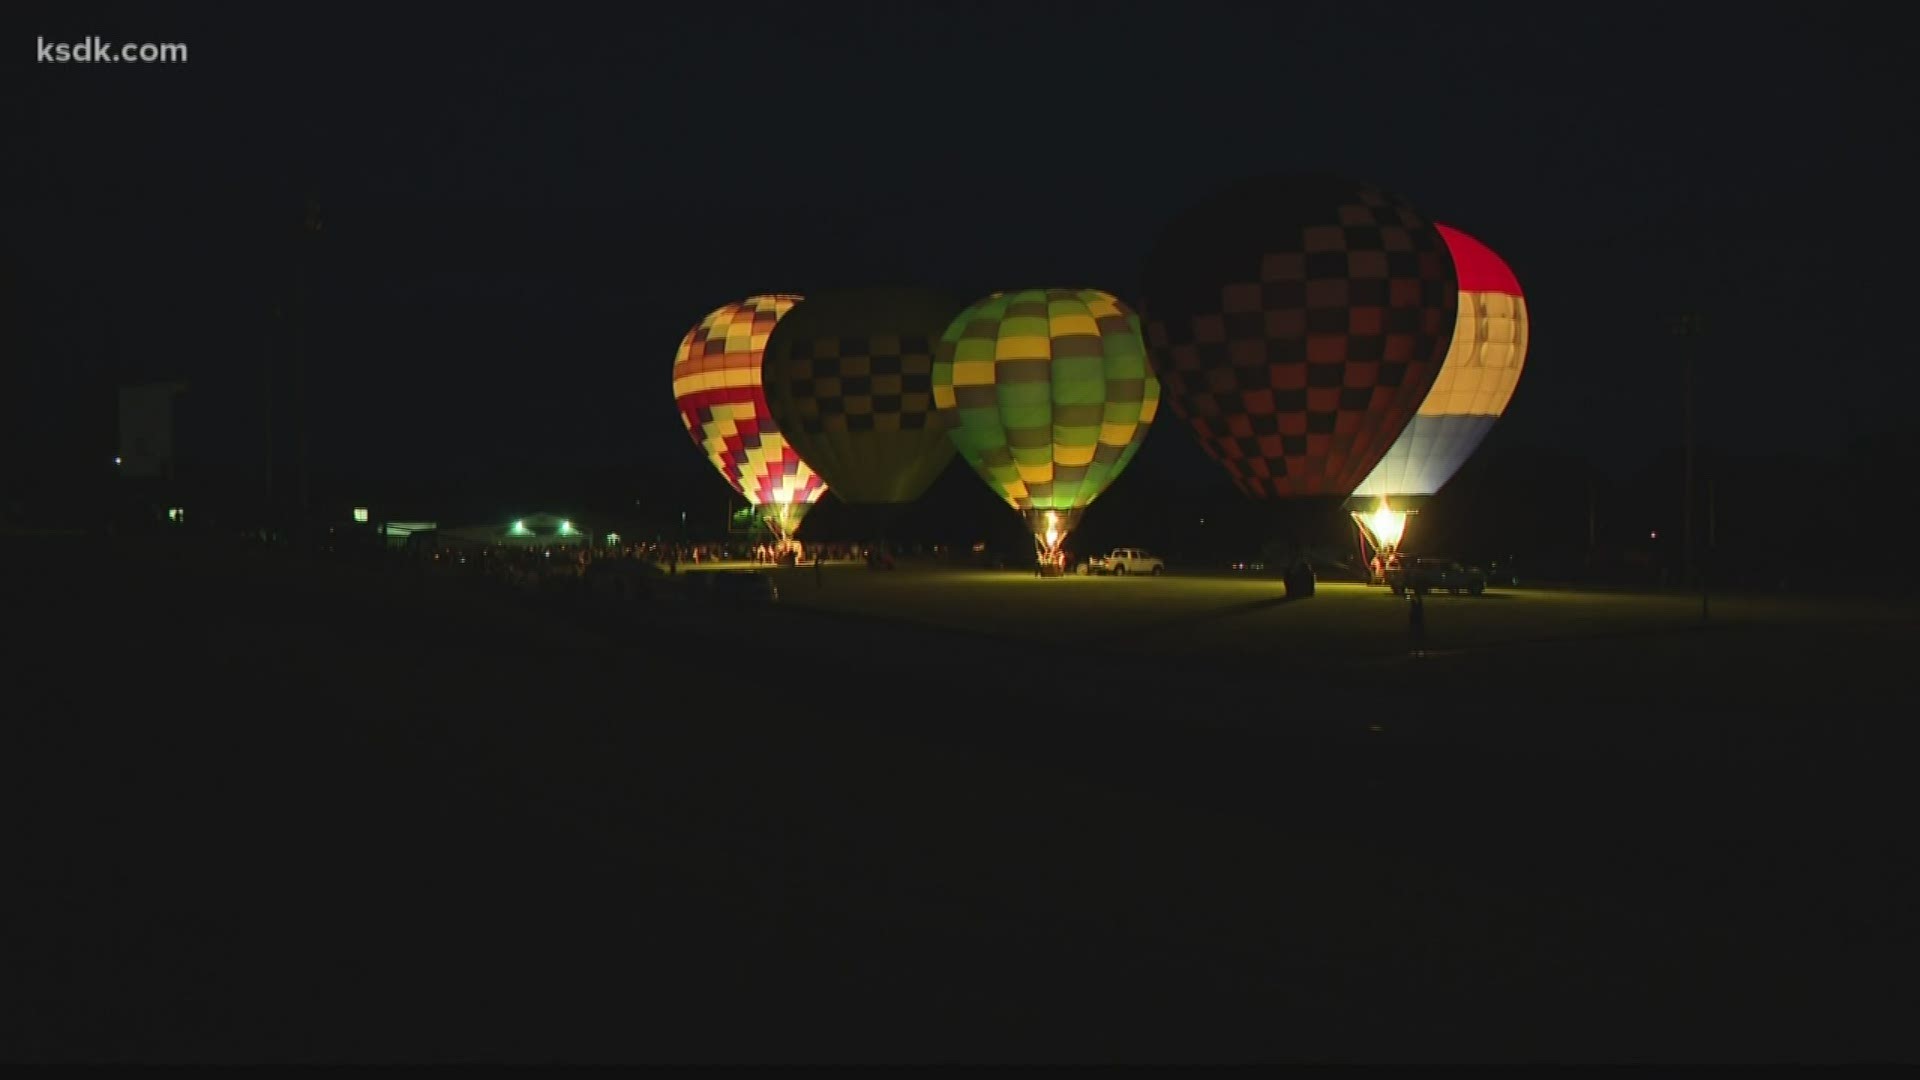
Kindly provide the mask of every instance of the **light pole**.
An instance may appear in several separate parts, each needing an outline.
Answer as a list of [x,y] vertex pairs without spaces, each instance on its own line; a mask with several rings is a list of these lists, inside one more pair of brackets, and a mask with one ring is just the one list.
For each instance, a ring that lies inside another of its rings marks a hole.
[[263,370],[263,398],[264,468],[266,511],[269,516],[273,514],[275,472],[274,419],[275,390],[279,340],[277,336],[282,327],[282,310],[280,304],[274,303],[269,306]]

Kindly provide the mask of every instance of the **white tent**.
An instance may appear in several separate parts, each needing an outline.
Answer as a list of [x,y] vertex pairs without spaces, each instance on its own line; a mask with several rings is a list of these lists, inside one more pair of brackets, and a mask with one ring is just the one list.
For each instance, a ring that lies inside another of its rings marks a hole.
[[591,532],[580,523],[561,515],[541,512],[519,517],[497,525],[480,525],[440,530],[438,536],[445,541],[493,546],[535,548],[582,545],[590,542]]

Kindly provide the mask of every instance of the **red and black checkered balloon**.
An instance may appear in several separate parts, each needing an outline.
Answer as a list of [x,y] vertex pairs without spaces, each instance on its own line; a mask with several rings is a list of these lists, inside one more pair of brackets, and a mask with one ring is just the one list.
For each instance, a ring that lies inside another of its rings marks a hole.
[[1141,309],[1147,342],[1167,403],[1249,497],[1346,496],[1363,481],[1415,414],[1442,365],[1452,334],[1458,293],[1453,265],[1440,233],[1403,199],[1371,185],[1329,175],[1263,177],[1237,185],[1175,219],[1156,243],[1144,268]]

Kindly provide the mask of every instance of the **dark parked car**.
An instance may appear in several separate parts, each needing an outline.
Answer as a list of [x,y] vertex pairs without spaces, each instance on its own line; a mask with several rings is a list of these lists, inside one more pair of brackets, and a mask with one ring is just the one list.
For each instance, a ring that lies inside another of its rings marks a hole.
[[743,606],[755,606],[773,603],[778,600],[778,591],[771,575],[757,571],[716,571],[706,574],[711,579],[708,586],[714,600],[719,603]]
[[655,565],[637,559],[597,559],[587,565],[582,574],[582,580],[591,595],[606,599],[622,601],[643,600],[653,598],[667,582],[667,575]]
[[1386,582],[1395,595],[1403,595],[1410,587],[1420,594],[1443,590],[1453,594],[1464,592],[1474,595],[1483,594],[1487,583],[1487,574],[1482,568],[1466,566],[1459,562],[1442,557],[1413,556],[1386,570]]

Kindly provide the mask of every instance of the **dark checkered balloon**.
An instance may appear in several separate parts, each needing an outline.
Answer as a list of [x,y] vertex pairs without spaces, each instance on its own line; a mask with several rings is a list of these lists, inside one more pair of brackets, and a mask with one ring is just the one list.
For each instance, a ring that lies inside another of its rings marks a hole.
[[845,503],[897,507],[915,501],[950,462],[956,450],[943,425],[935,420],[931,378],[935,342],[965,305],[940,291],[899,287],[815,291],[776,324],[765,349],[761,374],[769,411],[789,442]]
[[1415,414],[1439,371],[1451,339],[1457,301],[1455,270],[1439,232],[1404,200],[1370,185],[1324,174],[1261,178],[1238,185],[1176,219],[1157,242],[1145,265],[1141,308],[1147,343],[1169,408],[1190,426],[1206,450],[1250,497],[1346,496],[1367,476]]

